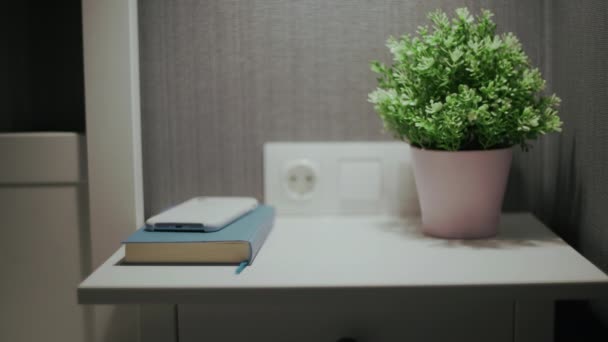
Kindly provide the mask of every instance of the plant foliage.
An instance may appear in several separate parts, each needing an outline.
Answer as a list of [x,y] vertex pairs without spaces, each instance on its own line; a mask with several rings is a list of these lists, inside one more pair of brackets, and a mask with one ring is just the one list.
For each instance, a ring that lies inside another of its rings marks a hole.
[[484,11],[476,17],[471,16],[466,8],[456,9],[456,17],[451,20],[440,10],[428,14],[433,27],[419,27],[416,38],[405,34],[399,39],[389,38],[386,44],[393,56],[392,67],[377,61],[371,62],[371,69],[380,75],[377,89],[369,94],[369,100],[383,121],[386,129],[392,132],[395,136],[421,148],[445,150],[472,150],[501,148],[519,144],[527,150],[526,141],[547,133],[561,130],[561,121],[557,115],[557,110],[560,100],[556,95],[541,96],[545,83],[538,69],[532,67],[517,38],[511,33],[497,35],[491,12]]

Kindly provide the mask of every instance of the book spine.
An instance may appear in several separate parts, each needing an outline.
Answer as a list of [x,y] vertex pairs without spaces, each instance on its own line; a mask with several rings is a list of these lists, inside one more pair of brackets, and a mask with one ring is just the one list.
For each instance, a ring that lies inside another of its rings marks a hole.
[[267,217],[262,224],[260,229],[258,229],[253,237],[249,242],[250,250],[249,265],[251,265],[272,229],[274,225],[275,217],[275,211],[272,207]]

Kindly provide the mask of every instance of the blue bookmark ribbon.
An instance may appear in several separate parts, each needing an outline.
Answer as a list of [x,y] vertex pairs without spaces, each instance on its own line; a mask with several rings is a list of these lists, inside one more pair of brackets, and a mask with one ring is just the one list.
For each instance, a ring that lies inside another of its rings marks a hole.
[[235,272],[237,275],[241,273],[247,266],[249,262],[250,261],[246,261],[248,260],[241,262],[237,268]]

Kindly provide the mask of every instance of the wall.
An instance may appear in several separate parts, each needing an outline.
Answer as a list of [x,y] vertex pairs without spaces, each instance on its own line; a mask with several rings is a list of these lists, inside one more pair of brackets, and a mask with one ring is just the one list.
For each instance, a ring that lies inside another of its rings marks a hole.
[[[369,0],[337,1],[313,0],[286,1],[272,0],[242,1],[233,0],[185,1],[139,0],[144,182],[146,216],[194,195],[243,195],[262,196],[262,145],[265,141],[286,140],[385,140],[391,138],[382,132],[380,123],[365,96],[375,85],[374,74],[368,71],[369,60],[388,56],[383,42],[388,35],[414,31],[418,25],[425,23],[425,13],[438,7],[448,11],[466,4],[473,10],[491,8],[501,30],[516,32],[533,62],[539,66],[548,81],[548,88],[563,98],[561,114],[565,124],[563,134],[546,137],[528,154],[516,152],[505,204],[507,210],[531,210],[601,268],[608,272],[608,211],[604,210],[608,199],[608,117],[607,113],[608,75],[605,59],[608,47],[606,32],[607,4],[601,0],[576,2],[563,0],[512,1],[506,0],[479,1]],[[568,307],[567,321],[582,317],[578,306]],[[608,304],[594,303],[594,312],[608,316]]]
[[[517,33],[534,63],[542,65],[542,1],[518,1],[502,0],[484,1],[366,0],[344,1],[309,0],[288,1],[272,0],[246,1],[231,0],[179,1],[146,0],[139,2],[143,159],[146,216],[195,195],[248,195],[262,198],[262,146],[265,141],[286,141],[386,140],[392,138],[382,132],[380,121],[367,101],[367,93],[375,87],[375,77],[368,67],[369,60],[389,57],[384,42],[388,36],[415,31],[417,26],[426,23],[426,13],[439,7],[450,12],[464,4],[475,11],[482,7],[493,10],[500,29]],[[534,201],[535,192],[521,191],[539,179],[540,149],[526,155],[517,153],[506,205],[507,209],[522,209]]]
[[[541,218],[599,267],[608,273],[608,161],[608,66],[606,59],[608,52],[608,2],[600,0],[590,1],[575,1],[560,0],[552,2],[549,10],[552,23],[549,49],[553,90],[562,98],[561,115],[564,122],[563,134],[546,141],[542,197],[536,206]],[[608,302],[594,303],[592,307],[608,327]]]
[[[91,259],[93,268],[99,267],[120,246],[120,242],[143,224],[143,203],[141,155],[139,75],[138,61],[137,0],[116,0],[112,1],[82,0],[84,72],[86,85],[86,109],[88,176],[90,212]],[[98,342],[131,341],[140,341],[140,329],[145,329],[140,325],[139,305],[94,305],[93,340]]]
[[84,94],[82,48],[81,9],[79,0],[62,1],[61,6],[53,2],[10,1],[2,4],[0,27],[0,34],[3,44],[3,52],[0,56],[0,120],[0,132],[45,131],[84,131]]

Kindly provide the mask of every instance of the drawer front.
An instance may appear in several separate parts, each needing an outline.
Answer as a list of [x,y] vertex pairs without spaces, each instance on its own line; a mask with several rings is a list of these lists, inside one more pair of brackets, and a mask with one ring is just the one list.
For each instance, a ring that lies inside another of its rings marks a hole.
[[513,341],[513,301],[486,301],[482,302],[460,301],[451,301],[440,303],[402,303],[388,307],[363,307],[355,305],[345,308],[316,306],[311,302],[310,306],[300,308],[282,307],[278,304],[270,304],[266,307],[251,308],[227,307],[214,307],[198,305],[178,305],[178,318],[179,342],[210,341],[240,342],[245,341],[255,342],[280,341],[307,342],[331,342],[349,338],[355,341],[465,341],[470,342],[505,341]]

